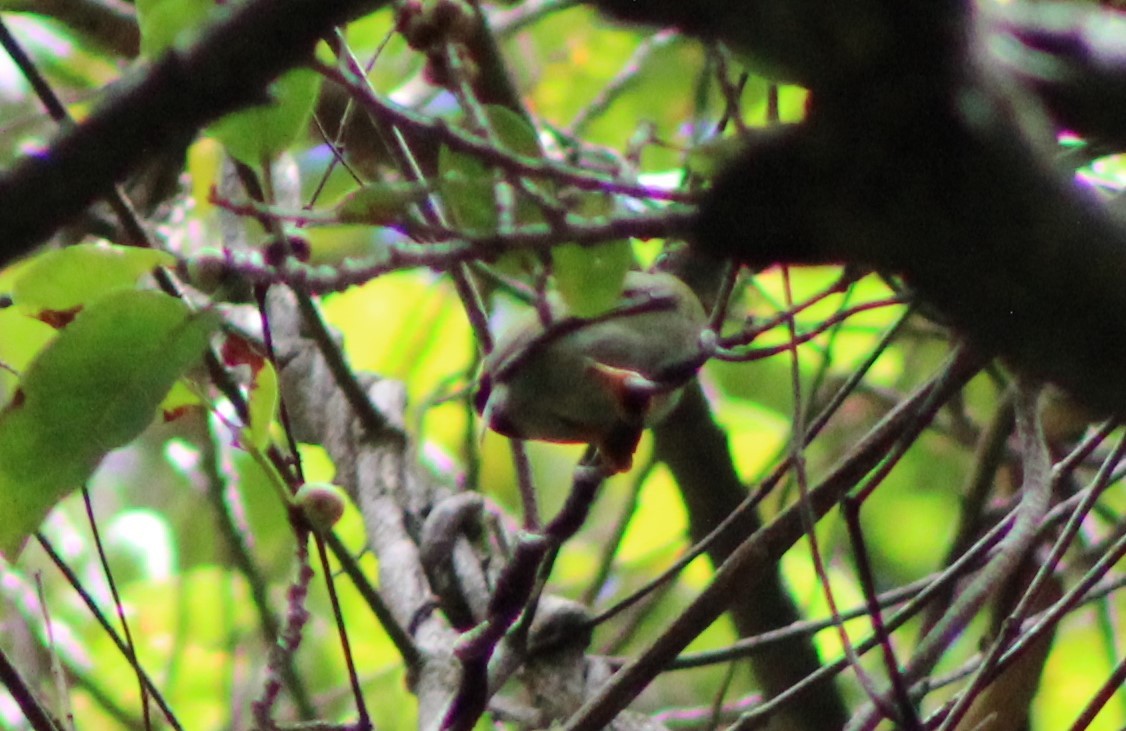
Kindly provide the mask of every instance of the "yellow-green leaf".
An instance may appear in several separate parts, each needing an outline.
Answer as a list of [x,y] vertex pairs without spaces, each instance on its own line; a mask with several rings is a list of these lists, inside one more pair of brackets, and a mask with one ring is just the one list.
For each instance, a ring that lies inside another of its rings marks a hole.
[[94,244],[80,244],[73,246],[49,251],[36,257],[21,274],[13,285],[13,300],[15,304],[34,313],[42,310],[65,311],[80,307],[112,291],[134,288],[138,279],[158,266],[172,266],[176,259],[169,253],[150,249]]
[[[439,151],[439,172],[438,187],[456,225],[460,228],[483,232],[496,230],[498,223],[494,188],[495,178],[492,168],[476,156],[454,151],[444,146]],[[489,105],[484,108],[490,127],[501,146],[510,152],[531,157],[539,157],[541,151],[536,131],[519,115],[505,107]],[[537,211],[525,200],[517,204],[517,223],[538,223]]]
[[141,37],[141,51],[144,56],[151,59],[159,55],[173,45],[183,45],[191,39],[211,14],[225,12],[224,6],[217,6],[214,0],[136,0],[136,10]]
[[249,165],[258,165],[277,156],[291,145],[306,128],[309,123],[321,83],[321,75],[307,69],[297,69],[282,76],[268,88],[270,103],[229,115],[210,127],[209,132],[224,145],[230,155]]
[[269,361],[262,359],[260,367],[256,370],[249,394],[249,423],[247,433],[253,446],[259,450],[264,450],[268,443],[270,435],[270,430],[277,408],[279,398],[278,383],[276,371]]
[[607,311],[616,303],[620,296],[624,279],[634,260],[632,249],[628,240],[621,240],[590,247],[581,247],[572,243],[556,247],[552,250],[552,265],[556,283],[556,287],[571,313],[581,317],[592,317]]

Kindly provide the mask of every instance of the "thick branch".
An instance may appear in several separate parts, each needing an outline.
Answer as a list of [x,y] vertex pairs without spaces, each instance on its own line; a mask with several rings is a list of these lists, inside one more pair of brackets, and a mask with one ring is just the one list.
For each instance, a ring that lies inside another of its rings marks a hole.
[[26,253],[68,222],[158,151],[188,141],[198,130],[227,113],[264,101],[266,86],[285,71],[308,60],[317,41],[337,25],[386,5],[388,0],[253,0],[222,21],[211,26],[197,42],[185,50],[173,50],[127,79],[81,124],[63,131],[43,153],[25,157],[0,179],[0,265]]

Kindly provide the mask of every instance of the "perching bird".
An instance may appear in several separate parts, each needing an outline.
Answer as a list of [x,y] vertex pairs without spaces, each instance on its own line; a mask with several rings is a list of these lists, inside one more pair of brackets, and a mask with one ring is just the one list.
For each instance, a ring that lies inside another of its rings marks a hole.
[[598,447],[604,465],[614,472],[628,470],[642,430],[666,417],[678,401],[680,389],[695,371],[706,317],[699,300],[683,282],[669,274],[630,272],[624,282],[623,307],[591,320],[569,317],[560,298],[549,296],[549,309],[553,320],[546,328],[537,312],[528,312],[500,335],[492,352],[487,356],[475,404],[489,428],[512,438],[568,443],[589,443]]

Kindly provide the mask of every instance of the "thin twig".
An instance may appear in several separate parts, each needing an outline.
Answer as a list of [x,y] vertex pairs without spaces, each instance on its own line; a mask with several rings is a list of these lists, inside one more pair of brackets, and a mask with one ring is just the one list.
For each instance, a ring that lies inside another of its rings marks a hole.
[[[123,656],[128,656],[128,648],[82,583],[78,576],[74,573],[41,532],[37,532],[35,536],[40,546],[54,565],[62,572],[67,581],[77,593],[92,615]],[[150,677],[138,665],[137,672],[153,700],[161,710],[166,720],[175,731],[183,731],[183,728],[166,700]]]
[[[755,583],[747,578],[765,574],[758,568],[767,563],[773,563],[802,535],[800,513],[801,507],[791,506],[768,525],[742,543],[718,569],[712,581],[700,594],[638,658],[614,675],[564,726],[565,731],[589,731],[602,728],[696,636],[726,608],[725,598],[737,586],[739,591],[752,591]],[[826,479],[808,493],[815,515],[822,515],[877,461],[889,443],[902,439],[912,441],[920,434],[937,409],[981,367],[976,359],[959,352],[938,375],[923,386],[882,421],[862,444],[852,451]]]
[[137,675],[143,724],[145,729],[152,729],[152,723],[148,695],[142,675],[140,664],[135,645],[120,594],[102,542],[88,486],[84,484],[81,489],[85,511],[103,574],[110,591],[122,630],[127,651],[126,659]]
[[[791,392],[793,396],[790,461],[799,492],[798,503],[801,508],[801,519],[808,543],[814,570],[846,655],[861,686],[872,701],[884,706],[878,696],[874,683],[860,664],[859,659],[840,616],[815,528],[817,519],[809,500],[809,487],[804,454],[804,448],[806,443],[800,361],[798,347],[799,341],[795,318],[791,315],[786,321],[790,344],[789,351]],[[784,299],[787,312],[794,312],[794,306],[789,267],[782,267]],[[908,706],[906,711],[907,715],[899,720],[911,731],[918,728],[918,722]],[[886,713],[892,717],[905,713],[901,708],[901,714]],[[887,703],[888,712],[892,707]]]

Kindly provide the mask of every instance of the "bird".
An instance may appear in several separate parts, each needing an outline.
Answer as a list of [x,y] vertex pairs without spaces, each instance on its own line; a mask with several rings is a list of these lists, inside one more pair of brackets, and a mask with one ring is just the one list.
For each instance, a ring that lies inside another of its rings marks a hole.
[[516,319],[498,335],[493,349],[485,358],[475,400],[476,409],[489,429],[508,437],[560,443],[588,443],[597,447],[602,465],[612,473],[629,470],[642,430],[663,420],[675,407],[682,388],[698,369],[701,337],[708,320],[699,299],[686,284],[669,273],[632,271],[625,276],[621,305],[593,319],[570,316],[560,296],[552,293],[547,298],[549,321],[545,323],[539,311],[529,311]]

